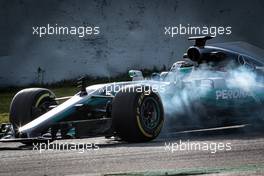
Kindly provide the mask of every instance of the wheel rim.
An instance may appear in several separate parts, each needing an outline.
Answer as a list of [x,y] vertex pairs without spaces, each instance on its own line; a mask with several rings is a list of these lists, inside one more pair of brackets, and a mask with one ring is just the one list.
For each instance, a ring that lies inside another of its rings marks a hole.
[[148,97],[143,100],[141,108],[141,121],[144,128],[144,129],[152,131],[153,130],[158,126],[160,119],[160,110],[159,105],[156,99],[155,99],[151,97]]

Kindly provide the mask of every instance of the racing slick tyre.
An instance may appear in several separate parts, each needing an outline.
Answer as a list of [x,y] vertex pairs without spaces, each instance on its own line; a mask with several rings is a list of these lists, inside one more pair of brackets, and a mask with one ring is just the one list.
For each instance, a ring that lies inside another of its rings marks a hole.
[[24,89],[18,92],[13,98],[10,107],[10,113],[9,118],[10,122],[13,126],[14,131],[16,137],[20,137],[18,133],[18,128],[28,123],[43,114],[49,110],[49,106],[52,105],[56,104],[55,98],[55,94],[51,91],[47,89],[43,88],[27,88],[29,89]]
[[[125,88],[118,92],[113,101],[112,106],[112,113],[113,127],[117,135],[123,140],[130,142],[144,142],[152,140],[156,138],[159,134],[162,128],[164,120],[164,112],[162,103],[160,98],[150,87],[140,86],[135,86],[132,92],[130,87]],[[143,91],[135,91],[139,89]]]

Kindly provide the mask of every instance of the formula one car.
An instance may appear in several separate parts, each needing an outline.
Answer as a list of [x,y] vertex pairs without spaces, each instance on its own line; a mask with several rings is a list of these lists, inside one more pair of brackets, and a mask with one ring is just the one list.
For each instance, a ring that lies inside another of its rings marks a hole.
[[[177,124],[177,119],[183,119],[189,122],[206,122],[211,119],[216,122],[222,121],[226,116],[229,122],[235,116],[240,118],[249,116],[253,118],[244,118],[252,120],[256,118],[260,119],[264,116],[259,110],[263,109],[264,97],[263,70],[264,66],[262,62],[250,56],[220,47],[205,46],[206,41],[213,38],[209,36],[201,37],[190,37],[189,40],[195,40],[195,44],[188,49],[182,60],[175,63],[168,72],[154,73],[151,78],[144,78],[141,71],[135,70],[130,70],[129,74],[133,81],[92,85],[87,87],[84,79],[79,80],[80,92],[72,96],[56,98],[55,94],[50,90],[42,88],[30,88],[19,91],[14,97],[10,106],[10,124],[3,124],[1,129],[2,131],[2,142],[13,141],[19,141],[27,144],[39,139],[47,139],[52,140],[70,138],[79,138],[101,136],[116,136],[125,141],[132,142],[143,142],[155,139],[161,132],[166,115],[176,117],[173,123]],[[66,100],[62,103],[58,103],[64,100]]]

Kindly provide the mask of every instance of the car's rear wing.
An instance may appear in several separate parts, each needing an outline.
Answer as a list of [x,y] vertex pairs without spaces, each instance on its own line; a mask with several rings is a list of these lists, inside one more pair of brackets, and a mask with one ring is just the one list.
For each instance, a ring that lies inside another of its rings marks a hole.
[[199,47],[204,47],[206,43],[206,41],[211,39],[215,37],[209,36],[195,36],[193,37],[189,37],[188,40],[195,40],[195,42],[194,46]]

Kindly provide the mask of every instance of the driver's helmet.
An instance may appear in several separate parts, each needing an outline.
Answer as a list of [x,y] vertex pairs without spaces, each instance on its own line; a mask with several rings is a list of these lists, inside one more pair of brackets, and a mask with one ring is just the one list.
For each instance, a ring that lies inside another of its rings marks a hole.
[[170,71],[175,72],[177,72],[185,74],[191,73],[191,70],[192,72],[194,66],[195,66],[193,62],[191,60],[187,60],[188,59],[184,60],[181,60],[174,63],[171,68]]

